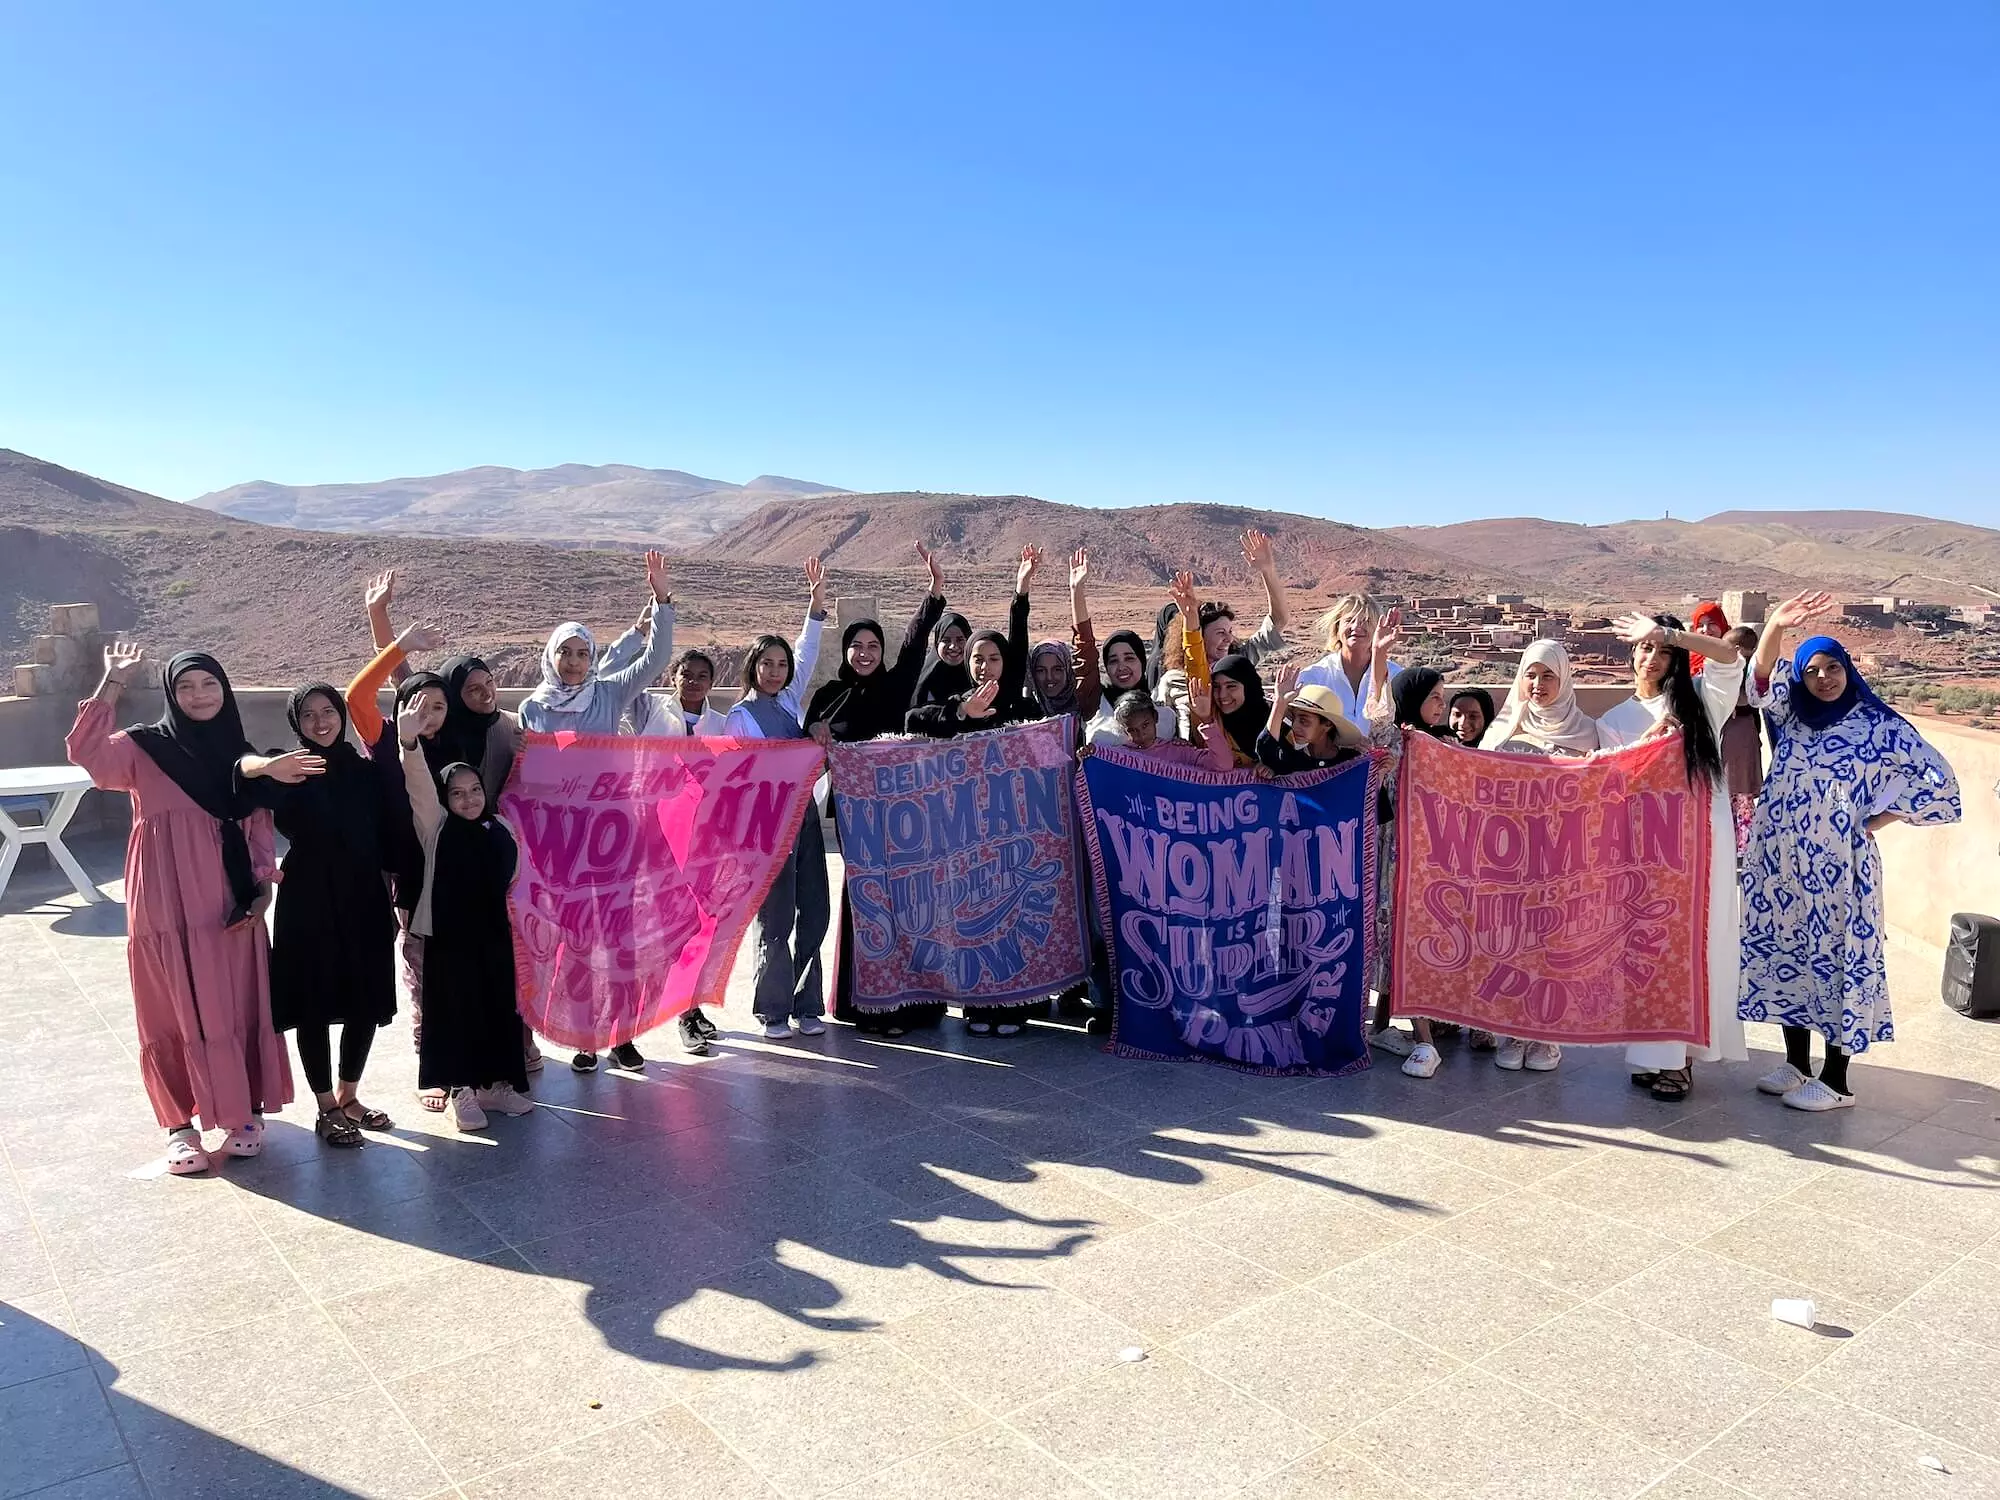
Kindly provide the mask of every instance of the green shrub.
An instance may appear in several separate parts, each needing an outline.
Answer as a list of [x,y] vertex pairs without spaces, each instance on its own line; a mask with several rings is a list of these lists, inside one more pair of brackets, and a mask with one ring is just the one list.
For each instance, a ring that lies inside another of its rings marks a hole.
[[1987,689],[1963,686],[1952,686],[1944,689],[1936,695],[1935,706],[1940,713],[1981,713],[2000,703],[2000,693]]
[[170,599],[179,599],[187,597],[196,592],[197,586],[191,579],[178,579],[167,585],[164,591],[164,596]]

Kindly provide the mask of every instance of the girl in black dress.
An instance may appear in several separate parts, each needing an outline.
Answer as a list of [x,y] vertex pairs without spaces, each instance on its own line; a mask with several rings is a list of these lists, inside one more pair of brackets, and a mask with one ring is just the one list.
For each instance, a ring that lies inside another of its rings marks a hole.
[[[238,766],[248,799],[271,810],[278,830],[288,841],[274,917],[270,959],[271,1011],[275,1030],[296,1032],[300,1063],[320,1108],[315,1132],[331,1147],[361,1145],[361,1130],[390,1130],[390,1117],[359,1102],[358,1087],[376,1030],[396,1014],[393,957],[397,927],[386,877],[394,866],[391,811],[380,777],[350,741],[344,696],[329,683],[314,683],[293,691],[286,712],[299,749],[271,757],[245,757]],[[340,1025],[338,1082],[334,1079],[330,1029]]]

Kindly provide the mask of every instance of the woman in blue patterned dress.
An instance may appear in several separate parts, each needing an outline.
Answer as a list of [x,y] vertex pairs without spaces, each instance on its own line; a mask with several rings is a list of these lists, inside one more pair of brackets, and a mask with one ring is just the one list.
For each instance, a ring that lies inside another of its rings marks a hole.
[[[1752,702],[1767,711],[1774,738],[1773,753],[1742,868],[1743,928],[1739,1013],[1744,1020],[1779,1022],[1785,1039],[1786,1062],[1756,1084],[1791,1107],[1818,1112],[1850,1106],[1847,1058],[1894,1036],[1883,954],[1882,865],[1874,833],[1888,823],[1945,824],[1961,817],[1957,781],[1947,761],[1868,687],[1841,644],[1827,635],[1810,637],[1785,662],[1778,659],[1784,633],[1833,611],[1831,596],[1806,592],[1778,606],[1766,622],[1753,668]],[[1810,1040],[1815,1030],[1825,1039],[1826,1055],[1819,1077],[1810,1077]]]

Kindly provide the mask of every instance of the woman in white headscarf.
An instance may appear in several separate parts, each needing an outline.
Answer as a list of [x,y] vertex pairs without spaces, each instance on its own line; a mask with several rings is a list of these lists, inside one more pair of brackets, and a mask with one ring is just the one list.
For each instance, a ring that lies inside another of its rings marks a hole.
[[[1481,749],[1543,755],[1586,756],[1600,748],[1599,724],[1577,704],[1571,664],[1561,643],[1538,639],[1523,652],[1507,703],[1480,740]],[[1495,1065],[1505,1070],[1553,1071],[1560,1063],[1562,1049],[1558,1043],[1495,1037]],[[1475,1049],[1484,1046],[1488,1034],[1475,1030],[1472,1039]]]
[[1598,724],[1577,704],[1571,665],[1562,644],[1551,640],[1537,640],[1523,652],[1506,706],[1482,736],[1480,748],[1550,755],[1587,755],[1600,747]]
[[532,732],[615,735],[634,700],[658,677],[673,654],[673,609],[662,553],[646,553],[647,577],[654,601],[650,609],[650,632],[645,648],[632,663],[614,670],[603,670],[597,665],[595,639],[582,623],[568,620],[552,631],[541,657],[541,682],[521,705],[520,720],[523,728]]

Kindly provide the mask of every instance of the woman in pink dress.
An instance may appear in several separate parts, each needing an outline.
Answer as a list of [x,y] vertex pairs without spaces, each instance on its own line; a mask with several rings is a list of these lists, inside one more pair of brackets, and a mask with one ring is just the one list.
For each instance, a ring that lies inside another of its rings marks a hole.
[[143,662],[139,648],[119,641],[105,651],[105,675],[94,695],[83,703],[67,740],[67,755],[100,789],[130,793],[133,818],[125,870],[129,966],[139,1036],[142,1077],[159,1122],[168,1132],[167,1170],[184,1176],[210,1166],[197,1125],[229,1133],[221,1149],[232,1156],[255,1156],[262,1147],[264,1110],[282,1108],[293,1096],[288,1058],[269,1018],[266,912],[276,869],[271,816],[243,800],[233,775],[237,758],[249,752],[233,690],[221,665],[206,653],[184,652],[170,660],[163,675],[166,710],[158,724],[115,731],[115,703]]

